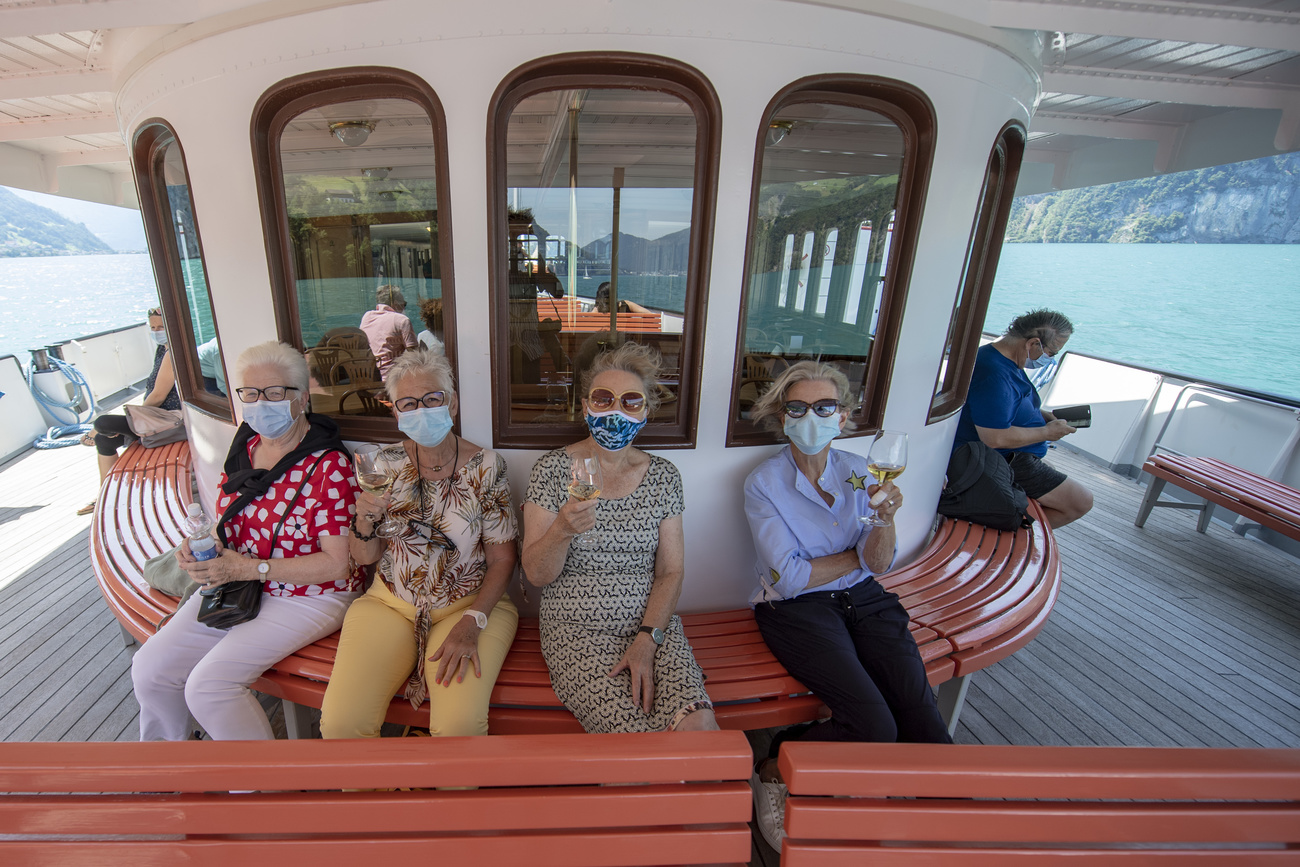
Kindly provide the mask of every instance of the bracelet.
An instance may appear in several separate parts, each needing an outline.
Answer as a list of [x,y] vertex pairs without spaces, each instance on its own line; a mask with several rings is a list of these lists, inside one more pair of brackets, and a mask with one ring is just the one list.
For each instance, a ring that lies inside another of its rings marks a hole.
[[361,541],[370,541],[378,537],[378,528],[372,525],[372,533],[368,535],[364,534],[358,529],[356,515],[354,514],[351,519],[351,529],[357,539]]

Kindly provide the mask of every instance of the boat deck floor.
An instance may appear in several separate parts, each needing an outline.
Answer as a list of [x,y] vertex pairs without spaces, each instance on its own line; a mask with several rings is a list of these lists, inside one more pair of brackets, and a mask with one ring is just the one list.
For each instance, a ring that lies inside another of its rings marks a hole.
[[[1142,487],[1062,449],[1050,459],[1095,492],[1096,506],[1088,516],[1057,533],[1063,571],[1061,596],[1045,629],[1026,649],[973,677],[957,738],[962,743],[1003,744],[1300,747],[1300,562],[1260,542],[1238,536],[1216,521],[1205,536],[1194,532],[1194,517],[1178,510],[1156,510],[1143,530],[1132,526]],[[21,454],[0,469],[0,741],[133,740],[138,736],[138,714],[129,676],[130,653],[95,584],[88,555],[89,517],[74,514],[97,490],[93,450],[78,446]]]

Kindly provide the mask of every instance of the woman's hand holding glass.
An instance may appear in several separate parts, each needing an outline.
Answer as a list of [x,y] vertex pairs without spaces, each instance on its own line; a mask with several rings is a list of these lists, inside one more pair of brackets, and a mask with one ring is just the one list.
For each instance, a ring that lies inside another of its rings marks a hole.
[[890,526],[893,522],[893,516],[901,502],[901,494],[892,481],[904,472],[908,459],[908,437],[906,433],[882,430],[876,435],[868,455],[868,473],[877,480],[877,485],[869,486],[868,491],[871,496],[870,504],[874,510],[873,514],[859,517],[864,526],[873,527]]
[[[362,492],[356,500],[357,513],[373,523],[386,514],[390,504],[390,491],[396,475],[394,469],[381,455],[381,446],[367,443],[353,451],[358,482]],[[378,535],[386,538],[398,535],[403,529],[401,524],[387,517],[374,529]]]
[[[572,457],[568,490],[570,499],[561,509],[557,520],[565,520],[567,525],[576,531],[572,543],[579,547],[589,547],[596,541],[589,532],[596,524],[596,503],[600,495],[603,482],[600,460],[594,457]],[[573,506],[567,519],[565,517],[565,509]]]

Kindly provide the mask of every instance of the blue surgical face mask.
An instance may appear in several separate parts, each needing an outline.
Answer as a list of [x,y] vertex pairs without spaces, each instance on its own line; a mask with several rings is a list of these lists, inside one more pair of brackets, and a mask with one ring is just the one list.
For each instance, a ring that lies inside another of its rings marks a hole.
[[787,417],[783,426],[783,431],[792,444],[807,456],[819,454],[840,432],[840,413],[834,413],[829,417],[824,418],[817,416],[815,412],[809,411],[801,418],[795,419]]
[[1044,353],[1037,359],[1028,360],[1024,367],[1027,370],[1034,370],[1047,368],[1056,363],[1055,358]]
[[153,331],[150,332],[153,340],[157,345],[162,346],[166,345],[167,341],[166,332],[165,330]]
[[254,402],[243,404],[243,417],[245,422],[257,433],[264,438],[277,439],[287,433],[296,420],[291,407],[292,400],[271,401],[259,400]]
[[608,451],[619,451],[631,444],[640,431],[646,424],[648,419],[637,420],[616,409],[608,412],[599,414],[587,413],[585,419],[592,436],[597,444]]
[[398,426],[400,431],[419,445],[428,448],[436,446],[444,440],[452,427],[452,419],[448,406],[432,407],[419,407],[411,411],[398,413]]

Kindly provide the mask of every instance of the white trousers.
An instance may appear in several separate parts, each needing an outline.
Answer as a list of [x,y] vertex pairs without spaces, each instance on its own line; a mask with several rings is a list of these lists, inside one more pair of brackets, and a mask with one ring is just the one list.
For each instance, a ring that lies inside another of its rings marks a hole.
[[214,629],[196,621],[201,598],[194,593],[170,621],[137,651],[131,664],[134,692],[140,707],[140,740],[188,740],[190,714],[214,740],[258,740],[274,738],[267,716],[248,688],[265,670],[294,651],[338,630],[356,593],[333,592],[309,597],[284,597],[264,595],[258,617],[227,630]]

